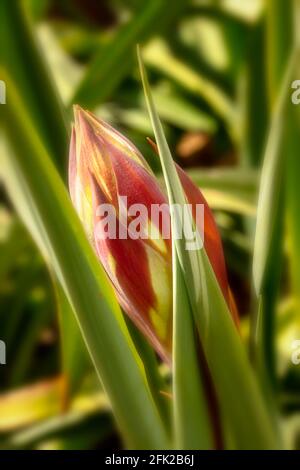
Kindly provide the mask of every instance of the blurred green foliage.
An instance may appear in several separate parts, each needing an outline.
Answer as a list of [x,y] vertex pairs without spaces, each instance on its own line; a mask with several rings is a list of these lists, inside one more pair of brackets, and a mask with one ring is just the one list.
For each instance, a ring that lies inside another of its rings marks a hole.
[[[50,157],[66,181],[68,131],[70,127],[72,105],[76,103],[93,111],[119,129],[137,145],[155,171],[159,171],[159,162],[145,138],[153,135],[144,102],[135,55],[135,45],[140,42],[150,77],[155,100],[172,153],[202,189],[215,213],[224,243],[231,284],[241,316],[243,338],[247,346],[253,336],[253,325],[260,325],[251,275],[258,190],[267,140],[274,121],[274,112],[290,54],[297,46],[292,30],[300,27],[293,7],[298,6],[298,0],[245,0],[239,2],[227,0],[175,0],[171,3],[164,0],[81,0],[22,0],[10,3],[5,0],[0,7],[0,79],[4,70],[12,77],[37,133]],[[1,163],[0,227],[0,336],[7,344],[7,366],[0,366],[0,448],[109,448],[122,446],[104,394],[99,387],[81,341],[77,326],[73,321],[59,322],[59,308],[71,309],[68,302],[61,298],[52,275],[27,231],[17,216],[5,191],[6,176]],[[291,343],[300,337],[299,312],[300,248],[297,141],[299,126],[299,110],[290,106],[283,118],[283,147],[277,152],[280,178],[272,179],[273,173],[267,173],[266,182],[272,189],[261,202],[270,217],[268,250],[255,261],[259,268],[266,268],[261,293],[264,315],[259,337],[260,355],[254,366],[272,371],[266,388],[272,387],[282,411],[282,422],[289,448],[299,447],[300,417],[300,367],[291,363]],[[0,157],[7,149],[0,133]],[[168,373],[162,365],[162,377],[167,380]],[[294,68],[291,79],[300,78]],[[262,245],[266,234],[259,234]]]

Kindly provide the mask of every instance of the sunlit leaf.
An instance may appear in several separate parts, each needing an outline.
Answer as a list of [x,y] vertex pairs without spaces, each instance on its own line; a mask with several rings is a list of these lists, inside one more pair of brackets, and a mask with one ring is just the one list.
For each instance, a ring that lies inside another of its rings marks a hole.
[[[213,380],[221,408],[228,424],[235,443],[239,449],[253,448],[257,449],[276,448],[278,444],[277,436],[272,427],[260,390],[249,363],[239,335],[233,322],[230,313],[204,248],[193,252],[185,250],[185,244],[176,243],[176,250],[181,267],[182,266],[185,285],[188,286],[188,293],[201,341]],[[145,70],[139,55],[140,67],[150,116],[154,130],[168,193],[170,204],[176,203],[181,205],[185,203],[183,191],[153,102],[148,83]],[[238,400],[232,400],[233,396],[238,396]],[[198,285],[194,285],[195,279]]]
[[[6,134],[13,152],[1,154],[2,161],[5,166],[5,183],[17,210],[20,200],[31,214],[29,228],[33,228],[33,235],[38,234],[37,239],[49,259],[75,313],[92,359],[109,397],[116,417],[128,446],[136,448],[153,448],[166,446],[166,434],[149,390],[142,364],[132,342],[108,280],[88,243],[62,183],[40,139],[27,116],[20,97],[9,76],[3,71],[10,94],[10,102],[5,108],[5,117],[1,112],[1,125],[5,126]],[[16,186],[18,191],[13,191]]]

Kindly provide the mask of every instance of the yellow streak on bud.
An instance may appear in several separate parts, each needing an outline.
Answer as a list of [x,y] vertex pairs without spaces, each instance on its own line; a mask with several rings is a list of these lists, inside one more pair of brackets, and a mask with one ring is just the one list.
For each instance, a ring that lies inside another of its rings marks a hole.
[[148,219],[147,230],[146,234],[147,233],[151,241],[151,245],[156,249],[164,256],[166,256],[168,252],[168,248],[166,243],[164,239],[163,239],[159,230],[157,226],[155,224],[154,225],[150,219]]
[[87,235],[90,241],[93,242],[93,217],[92,200],[91,187],[87,186],[83,188],[80,178],[76,175],[75,194],[75,205],[80,218],[82,221]]
[[165,341],[168,335],[168,331],[172,306],[172,284],[171,265],[158,253],[151,249],[147,248],[148,254],[148,262],[152,285],[156,298],[156,306],[150,310],[149,314],[157,335],[161,340]]
[[110,270],[114,275],[115,277],[116,273],[116,262],[114,258],[111,254],[112,253],[108,253],[107,258],[107,262],[109,266]]
[[90,122],[93,126],[95,134],[100,136],[100,137],[113,145],[127,156],[142,166],[147,170],[152,173],[152,172],[148,164],[137,149],[136,149],[131,142],[127,141],[123,136],[110,126],[104,122],[100,119],[96,119],[90,112],[86,112],[87,115]]

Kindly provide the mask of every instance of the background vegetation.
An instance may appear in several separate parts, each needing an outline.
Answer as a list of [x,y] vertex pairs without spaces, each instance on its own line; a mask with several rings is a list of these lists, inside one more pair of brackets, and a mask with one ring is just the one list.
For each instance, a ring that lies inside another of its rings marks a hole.
[[[7,84],[7,105],[0,105],[0,175],[2,183],[0,199],[0,338],[6,343],[7,365],[0,367],[0,448],[50,448],[59,449],[122,448],[124,444],[114,422],[106,394],[101,389],[72,312],[75,308],[87,338],[94,341],[89,322],[96,318],[95,328],[102,332],[114,331],[115,324],[124,324],[109,285],[91,253],[55,169],[66,183],[69,135],[73,104],[80,104],[111,123],[134,142],[160,177],[160,164],[145,138],[153,134],[144,99],[135,51],[140,43],[154,98],[173,156],[189,173],[202,190],[215,214],[223,240],[230,281],[240,314],[243,339],[266,396],[278,405],[285,443],[290,448],[300,448],[300,365],[292,364],[293,341],[300,339],[300,230],[298,180],[300,170],[298,154],[299,108],[290,101],[292,81],[300,77],[298,70],[298,0],[173,0],[101,0],[2,0],[0,7],[0,78]],[[120,404],[120,395],[144,404],[147,395],[134,389],[140,378],[123,333],[102,345],[110,359],[109,348],[121,343],[123,363],[95,364],[111,387],[109,391],[115,404]],[[143,359],[150,369],[156,360],[140,338]],[[140,432],[148,446],[155,445],[145,426]],[[161,364],[159,379],[168,382],[169,370]],[[116,314],[109,323],[100,319],[110,308]],[[122,390],[122,377],[127,377],[133,388]],[[151,406],[145,405],[144,413],[152,419]],[[131,418],[132,430],[136,427],[136,416]],[[96,292],[102,292],[104,300],[99,302]],[[157,430],[157,439],[163,439],[163,431]],[[90,318],[84,316],[88,309]]]

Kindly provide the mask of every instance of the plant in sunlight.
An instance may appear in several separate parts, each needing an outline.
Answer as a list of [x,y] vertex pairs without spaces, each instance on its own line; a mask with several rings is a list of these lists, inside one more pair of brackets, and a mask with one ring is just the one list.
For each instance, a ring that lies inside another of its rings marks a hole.
[[[123,308],[146,336],[160,355],[166,359],[170,358],[172,339],[172,251],[170,224],[170,213],[167,203],[167,198],[146,161],[134,145],[107,124],[88,112],[76,106],[75,111],[75,121],[70,148],[69,183],[72,200],[85,227],[88,237],[114,286],[116,293]],[[196,220],[197,205],[204,207],[204,244],[224,296],[234,315],[236,314],[228,284],[223,252],[220,237],[212,214],[201,192],[184,171],[177,167],[178,174],[183,185],[187,201]],[[109,203],[118,216],[113,222],[117,227],[117,234],[105,230],[107,214],[104,218],[102,209],[109,210]],[[141,225],[139,234],[132,233],[132,225]],[[153,212],[155,208],[162,211],[161,217]],[[121,204],[122,198],[126,198],[126,209]],[[124,221],[130,217],[130,227],[126,226]],[[136,217],[130,214],[131,208],[135,209]],[[137,211],[146,208],[144,216]],[[202,221],[198,220],[199,230]]]
[[[183,171],[173,163],[151,96],[142,62],[139,57],[146,99],[156,138],[167,190],[166,196],[144,158],[132,143],[107,124],[79,107],[75,107],[75,125],[73,129],[70,148],[69,183],[72,200],[82,221],[89,239],[113,286],[121,306],[162,357],[172,363],[173,377],[172,405],[175,429],[175,445],[185,448],[213,448],[224,443],[220,423],[213,420],[208,399],[208,387],[213,387],[215,399],[214,406],[220,409],[220,413],[227,413],[229,395],[235,390],[243,406],[243,413],[247,413],[247,430],[239,415],[231,411],[227,416],[232,434],[240,447],[276,448],[276,440],[259,391],[239,338],[236,309],[228,284],[221,240],[211,212],[200,191]],[[153,220],[149,215],[149,209],[156,205],[166,207],[169,202],[169,215],[171,230],[168,237],[164,237],[161,219]],[[178,230],[183,221],[201,242],[191,250],[186,248],[187,232]],[[227,340],[228,355],[214,343],[214,336],[222,334]],[[107,229],[109,207],[112,207],[118,234]],[[189,209],[186,220],[180,219],[178,211],[171,209],[175,206],[183,208],[187,202]],[[143,216],[139,213],[136,221],[130,208],[142,205],[148,209]],[[204,207],[203,231],[196,216],[198,204]],[[224,380],[223,367],[231,367],[231,384]],[[151,238],[145,233],[148,226],[156,236]],[[126,208],[120,204],[120,198],[126,198]],[[189,372],[184,374],[182,368],[189,364]],[[139,226],[139,237],[131,228]],[[130,220],[129,227],[124,221],[124,216]],[[251,394],[252,407],[249,401],[249,390]],[[179,231],[183,237],[174,237]],[[205,367],[210,371],[205,375]],[[256,402],[253,407],[253,395]]]
[[97,2],[1,0],[0,99],[0,200],[0,346],[5,345],[0,366],[0,449],[74,448],[83,449],[260,449],[299,448],[300,376],[297,358],[299,339],[300,229],[298,192],[300,107],[292,101],[293,83],[299,79],[299,42],[300,0],[260,0],[252,2],[177,1],[171,6],[164,0]]

